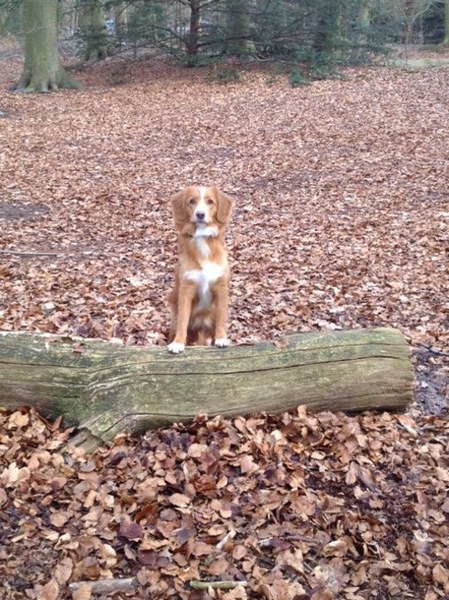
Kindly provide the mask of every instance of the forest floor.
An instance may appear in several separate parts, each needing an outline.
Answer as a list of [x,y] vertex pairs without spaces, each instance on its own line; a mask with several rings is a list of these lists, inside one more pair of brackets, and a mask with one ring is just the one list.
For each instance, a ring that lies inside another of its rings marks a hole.
[[[176,239],[168,198],[185,185],[215,183],[237,200],[228,239],[232,269],[230,335],[234,343],[278,338],[289,332],[389,325],[400,329],[410,343],[417,377],[416,401],[406,415],[367,414],[356,416],[304,413],[208,421],[151,432],[140,439],[119,438],[90,457],[75,450],[62,454],[62,444],[70,433],[28,411],[0,412],[0,552],[1,598],[96,598],[88,584],[71,593],[67,583],[134,576],[135,591],[103,594],[104,598],[139,598],[311,600],[387,598],[438,600],[449,596],[448,462],[449,330],[449,146],[447,142],[449,67],[403,69],[384,67],[344,70],[340,77],[293,89],[282,76],[249,68],[235,81],[225,84],[219,70],[182,70],[162,61],[105,61],[76,74],[86,89],[41,95],[13,94],[6,90],[20,75],[20,57],[10,53],[0,64],[0,331],[34,331],[122,340],[126,344],[165,345],[168,326],[167,298],[176,258]],[[249,584],[230,591],[191,591],[190,580],[245,580]]]

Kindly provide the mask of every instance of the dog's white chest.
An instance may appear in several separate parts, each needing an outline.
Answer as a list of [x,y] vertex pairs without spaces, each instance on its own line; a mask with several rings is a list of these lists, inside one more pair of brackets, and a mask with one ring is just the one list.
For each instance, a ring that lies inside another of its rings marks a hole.
[[195,283],[197,287],[199,302],[195,312],[200,312],[210,305],[212,298],[211,287],[218,279],[224,275],[225,267],[216,263],[207,261],[203,263],[202,268],[188,271],[185,274],[185,278]]
[[194,243],[196,243],[198,249],[202,257],[205,258],[209,257],[210,253],[210,249],[206,239],[210,238],[217,237],[218,231],[216,226],[207,226],[199,225],[193,237]]

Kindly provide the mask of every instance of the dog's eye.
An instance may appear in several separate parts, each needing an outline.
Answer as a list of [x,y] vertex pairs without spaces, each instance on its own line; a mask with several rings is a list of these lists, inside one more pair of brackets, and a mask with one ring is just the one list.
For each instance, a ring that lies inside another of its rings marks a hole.
[[206,201],[208,205],[210,205],[214,204],[214,201],[213,200],[209,198],[210,199],[206,199],[208,200]]
[[194,205],[196,202],[197,201],[193,198],[189,200],[189,204],[192,205]]

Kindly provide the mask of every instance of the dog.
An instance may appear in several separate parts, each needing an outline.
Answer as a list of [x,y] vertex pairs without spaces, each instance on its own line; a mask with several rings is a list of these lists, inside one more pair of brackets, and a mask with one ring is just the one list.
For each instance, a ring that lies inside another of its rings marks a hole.
[[222,348],[229,345],[226,328],[227,324],[229,273],[227,251],[224,237],[235,201],[215,187],[202,187],[190,186],[170,198],[177,232],[179,259],[175,274],[175,286],[169,297],[171,317],[168,351],[175,354],[184,351],[186,344],[206,345],[211,339],[216,347]]

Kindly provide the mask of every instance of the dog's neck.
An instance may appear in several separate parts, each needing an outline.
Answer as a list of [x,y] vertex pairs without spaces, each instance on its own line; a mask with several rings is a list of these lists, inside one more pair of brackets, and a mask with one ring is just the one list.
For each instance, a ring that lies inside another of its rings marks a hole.
[[185,238],[195,239],[200,238],[211,238],[218,237],[222,232],[221,227],[215,225],[199,224],[195,224],[190,222],[183,225],[178,228],[179,235]]
[[201,238],[210,238],[218,236],[218,228],[214,225],[198,224],[195,232],[192,237],[197,240]]
[[196,230],[192,237],[193,241],[196,245],[199,251],[203,258],[208,258],[211,251],[207,241],[218,236],[218,228],[212,224],[212,226],[200,224],[201,225],[197,225]]

